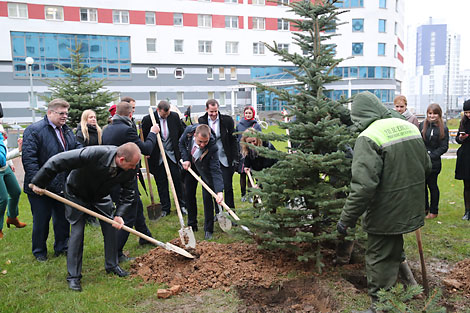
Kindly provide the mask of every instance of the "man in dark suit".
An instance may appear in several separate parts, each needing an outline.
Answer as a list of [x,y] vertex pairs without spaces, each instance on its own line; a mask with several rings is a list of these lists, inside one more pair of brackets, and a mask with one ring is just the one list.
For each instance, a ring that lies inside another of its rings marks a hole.
[[[183,214],[187,214],[183,192],[180,169],[178,165],[181,155],[179,148],[179,139],[183,133],[184,128],[177,113],[170,111],[170,105],[167,100],[160,101],[154,114],[156,120],[159,125],[161,130],[160,134],[175,188],[180,206]],[[169,195],[168,180],[159,146],[157,143],[150,156],[149,161],[150,171],[155,179],[162,207],[162,218],[170,213],[171,203]],[[142,127],[144,138],[148,138],[147,137],[152,125],[150,115],[146,115],[142,120]]]
[[[213,136],[211,136],[211,129],[206,125],[195,124],[187,127],[179,141],[179,147],[183,162],[183,167],[186,171],[190,167],[201,176],[203,180],[213,191],[217,193],[216,203],[221,203],[223,199],[223,179],[219,164],[218,153],[218,149]],[[192,227],[194,231],[198,231],[197,222],[197,211],[196,192],[198,181],[190,174],[185,174],[186,197],[186,201],[188,212],[188,225]],[[203,197],[205,221],[204,223],[205,239],[208,240],[212,239],[213,234],[214,216],[214,203],[210,194],[203,188]]]
[[[141,157],[140,150],[135,143],[127,143],[119,147],[107,146],[93,146],[61,153],[51,158],[37,173],[31,181],[33,185],[32,191],[39,195],[44,194],[44,189],[60,173],[70,171],[65,188],[65,197],[69,200],[109,217],[113,215],[114,206],[109,194],[116,184],[122,186],[119,204],[114,215],[114,221],[120,224],[119,226],[111,225],[100,220],[104,240],[105,256],[105,269],[107,273],[112,273],[122,277],[129,275],[119,267],[116,242],[116,231],[113,227],[120,229],[124,223],[123,217],[130,208],[134,198],[134,183],[136,173],[135,169]],[[70,290],[81,291],[81,276],[84,233],[86,214],[72,207],[66,205],[66,216],[72,226],[69,248],[67,256],[68,283]]]
[[[103,130],[102,141],[104,145],[110,145],[119,146],[128,142],[132,142],[136,144],[144,155],[150,155],[156,143],[156,134],[159,130],[158,126],[151,128],[149,135],[144,143],[141,141],[136,130],[132,125],[131,116],[132,118],[132,105],[128,102],[123,101],[117,104],[116,113],[113,117],[112,123]],[[145,222],[145,218],[143,214],[143,208],[139,203],[140,199],[138,190],[137,175],[134,182],[135,195],[132,207],[123,217],[126,226],[131,227],[135,227],[138,231],[150,236],[152,235]],[[132,259],[122,253],[130,233],[123,231],[119,231],[117,240],[118,248],[119,261],[124,262]],[[117,204],[119,200],[119,186],[111,194],[112,199]]]
[[[54,99],[49,103],[47,113],[43,120],[37,122],[27,127],[24,133],[23,140],[22,162],[24,167],[25,174],[24,185],[24,191],[28,196],[33,217],[32,244],[32,250],[33,254],[38,261],[43,262],[47,260],[47,240],[49,232],[49,224],[52,216],[53,227],[55,240],[54,245],[55,256],[67,253],[70,226],[64,215],[64,204],[53,199],[41,197],[35,194],[28,186],[34,176],[49,158],[61,152],[76,149],[79,145],[71,129],[65,124],[68,116],[69,103],[62,99]],[[47,186],[50,191],[59,194],[63,194],[66,173],[61,173]]]
[[[199,123],[209,125],[216,137],[216,144],[218,148],[218,154],[223,178],[225,198],[225,202],[230,208],[234,208],[234,196],[233,192],[232,181],[234,170],[234,165],[239,162],[239,158],[237,138],[233,135],[234,131],[234,120],[228,115],[221,114],[219,111],[219,103],[214,99],[209,99],[206,103],[206,113],[198,119]],[[216,212],[218,212],[218,208],[216,206]]]

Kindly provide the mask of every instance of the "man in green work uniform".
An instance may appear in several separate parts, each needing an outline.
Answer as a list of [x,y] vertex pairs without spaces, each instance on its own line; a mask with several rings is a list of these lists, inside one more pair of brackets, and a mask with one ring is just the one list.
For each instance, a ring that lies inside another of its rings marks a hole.
[[389,289],[395,284],[400,264],[404,259],[403,242],[403,234],[417,230],[424,225],[425,199],[425,179],[431,168],[431,162],[418,129],[407,121],[393,117],[392,113],[384,106],[376,96],[369,92],[358,93],[353,102],[351,114],[353,120],[362,132],[355,143],[352,170],[351,190],[337,225],[338,232],[346,235],[348,227],[354,228],[358,219],[364,212],[363,229],[368,233],[366,255],[366,270],[369,295],[372,301],[372,307],[364,312],[375,312],[375,304],[379,288]]

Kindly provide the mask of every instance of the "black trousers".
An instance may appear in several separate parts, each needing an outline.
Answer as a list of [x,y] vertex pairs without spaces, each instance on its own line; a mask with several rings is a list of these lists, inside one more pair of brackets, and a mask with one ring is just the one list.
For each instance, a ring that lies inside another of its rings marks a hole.
[[[426,198],[426,211],[428,211],[433,214],[438,214],[438,210],[440,193],[438,186],[438,181],[437,183],[439,172],[433,172],[427,177],[426,182],[426,190],[425,194]],[[429,201],[428,190],[429,188],[430,198],[430,203]]]
[[[76,279],[81,279],[83,251],[84,233],[85,225],[87,214],[82,214],[79,219],[71,224],[71,233],[67,255],[67,269],[68,273],[67,280]],[[116,234],[117,230],[109,224],[100,220],[101,229],[104,239],[105,265],[105,269],[110,269],[115,268],[118,264],[118,259],[116,241]],[[84,203],[72,195],[66,195],[67,199],[93,210],[100,214],[104,212],[111,212],[113,209],[113,204],[110,196],[105,197],[99,201],[91,204]],[[69,210],[76,210],[70,207],[69,206]]]
[[[230,208],[234,209],[235,207],[234,203],[233,182],[232,183],[234,171],[233,166],[229,165],[228,167],[223,166],[221,163],[219,163],[222,174],[224,186],[224,201]],[[219,213],[218,205],[217,204],[214,198],[213,200],[216,214]]]
[[32,242],[32,251],[34,256],[47,256],[47,241],[49,233],[49,225],[52,216],[53,229],[54,231],[54,248],[55,252],[59,253],[67,251],[70,229],[70,225],[65,216],[65,207],[63,203],[45,196],[34,195],[28,194],[28,199],[30,203],[33,219]]
[[[167,211],[165,212],[170,213],[171,203],[169,192],[169,184],[166,171],[162,161],[162,164],[151,170],[152,175],[154,176],[158,191],[160,200],[162,207],[162,211]],[[182,181],[180,169],[177,164],[174,163],[167,157],[168,164],[178,199],[180,207],[185,207],[185,201],[183,189],[182,185]]]
[[[192,226],[194,230],[197,229],[197,205],[196,194],[198,182],[190,173],[185,175],[185,186],[186,190],[185,194],[186,198],[186,207],[188,211],[188,226]],[[203,193],[204,215],[205,216],[204,223],[204,231],[213,233],[214,223],[214,205],[212,200],[212,196],[203,188]],[[201,177],[206,184],[213,190],[213,184],[211,179],[206,174],[202,173]],[[197,173],[196,167],[192,164],[192,168]]]

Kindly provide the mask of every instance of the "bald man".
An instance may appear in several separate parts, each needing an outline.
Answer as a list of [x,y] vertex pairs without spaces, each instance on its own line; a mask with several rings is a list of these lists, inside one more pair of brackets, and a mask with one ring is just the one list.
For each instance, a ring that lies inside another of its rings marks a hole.
[[[118,263],[118,256],[116,240],[116,228],[121,228],[124,223],[122,216],[130,209],[135,193],[134,185],[137,165],[141,156],[140,148],[134,143],[127,143],[118,147],[112,146],[91,146],[84,148],[60,153],[49,159],[32,179],[33,191],[40,195],[44,194],[44,189],[56,175],[62,172],[70,172],[67,178],[65,188],[65,197],[70,200],[100,214],[113,218],[120,226],[113,226],[100,220],[104,240],[105,256],[105,269],[107,273],[112,273],[121,277],[128,276],[127,272],[121,269]],[[85,213],[66,205],[66,217],[71,225],[71,232],[67,257],[68,283],[70,290],[81,291],[81,276],[85,219]],[[117,184],[122,186],[119,203],[115,212],[110,192]]]

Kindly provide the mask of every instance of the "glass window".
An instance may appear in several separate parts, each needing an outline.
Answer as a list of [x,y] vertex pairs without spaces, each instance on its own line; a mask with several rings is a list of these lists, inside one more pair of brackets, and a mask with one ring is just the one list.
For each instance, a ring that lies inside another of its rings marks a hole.
[[201,27],[212,27],[212,16],[210,15],[205,15],[199,14],[198,17],[198,26]]
[[382,77],[385,78],[391,78],[390,75],[390,67],[382,67]]
[[173,16],[173,20],[174,26],[183,26],[183,14],[181,13],[174,13]]
[[256,55],[264,55],[265,51],[264,46],[264,44],[260,42],[256,42],[254,43],[253,44],[253,54]]
[[156,38],[147,38],[146,40],[147,52],[156,52]]
[[359,67],[359,78],[367,78],[367,67]]
[[184,52],[183,47],[184,49],[183,44],[184,46],[184,41],[182,40],[175,39],[174,42],[174,52],[180,53]]
[[183,79],[184,77],[184,69],[179,67],[175,69],[174,74],[175,78],[178,79]]
[[397,0],[395,0],[395,11],[398,12],[399,10],[398,9],[399,5],[399,1]]
[[349,70],[350,76],[351,77],[357,78],[358,76],[358,68],[356,67],[350,67],[350,72]]
[[208,99],[215,99],[215,92],[208,92]]
[[80,20],[84,22],[97,22],[97,9],[93,8],[80,8]]
[[394,45],[394,57],[397,58],[397,45]]
[[228,3],[238,3],[237,0],[226,0],[223,2]]
[[213,69],[212,67],[208,67],[207,70],[207,80],[212,80],[214,79],[213,74]]
[[219,80],[225,80],[225,68],[223,67],[219,67]]
[[287,6],[289,4],[289,0],[279,0],[278,5],[282,5]]
[[367,67],[368,75],[367,73],[368,78],[375,78],[375,67]]
[[345,4],[350,2],[350,7],[353,8],[361,7],[365,6],[363,4],[363,0],[345,0],[344,2]]
[[352,43],[352,55],[363,55],[363,43]]
[[265,5],[265,0],[253,0],[253,1],[252,3],[256,5]]
[[157,92],[155,91],[150,91],[149,96],[150,94],[150,106],[157,106]]
[[386,8],[386,0],[379,0],[379,8]]
[[222,107],[226,106],[226,92],[220,92],[218,93],[219,97],[219,101],[218,101],[220,106]]
[[230,79],[233,80],[237,80],[237,68],[235,67],[231,67],[230,70]]
[[146,12],[145,15],[146,25],[155,25],[155,12]]
[[387,77],[383,77],[382,73],[383,75],[382,67],[375,67],[375,78],[385,78]]
[[386,20],[384,19],[379,19],[378,30],[379,32],[384,33],[386,32]]
[[384,43],[378,43],[378,55],[381,56],[385,56],[385,52],[386,44]]
[[238,54],[238,42],[234,42],[228,41],[227,43],[226,41],[225,50],[226,54]]
[[158,74],[158,72],[156,68],[155,67],[152,67],[148,68],[147,72],[147,76],[150,78],[155,78],[153,79],[157,78]]
[[128,11],[120,10],[113,10],[113,23],[116,24],[129,24],[129,13]]
[[238,16],[225,16],[225,28],[229,28],[238,29]]
[[355,32],[363,32],[364,30],[364,19],[352,19],[352,31]]
[[179,107],[183,107],[184,105],[184,92],[180,91],[181,92],[177,92],[177,106]]
[[199,53],[206,53],[204,54],[212,53],[212,48],[211,50],[212,45],[212,41],[209,41],[202,40],[198,41],[198,49]]
[[289,44],[283,43],[279,43],[278,45],[278,49],[281,50],[283,50],[287,52],[289,51]]
[[343,76],[344,78],[348,78],[349,76],[349,67],[344,67],[343,70]]
[[45,18],[46,20],[50,20],[63,21],[63,7],[53,6],[45,6]]
[[279,19],[278,18],[277,23],[278,30],[287,30],[285,31],[289,30],[289,22],[287,20],[283,19]]
[[21,3],[8,3],[8,17],[13,18],[28,18],[28,13],[27,4]]
[[265,18],[259,17],[254,17],[252,18],[253,22],[253,29],[260,30],[264,30],[265,28]]
[[397,21],[396,23],[395,21],[394,28],[394,34],[397,35],[398,25]]

